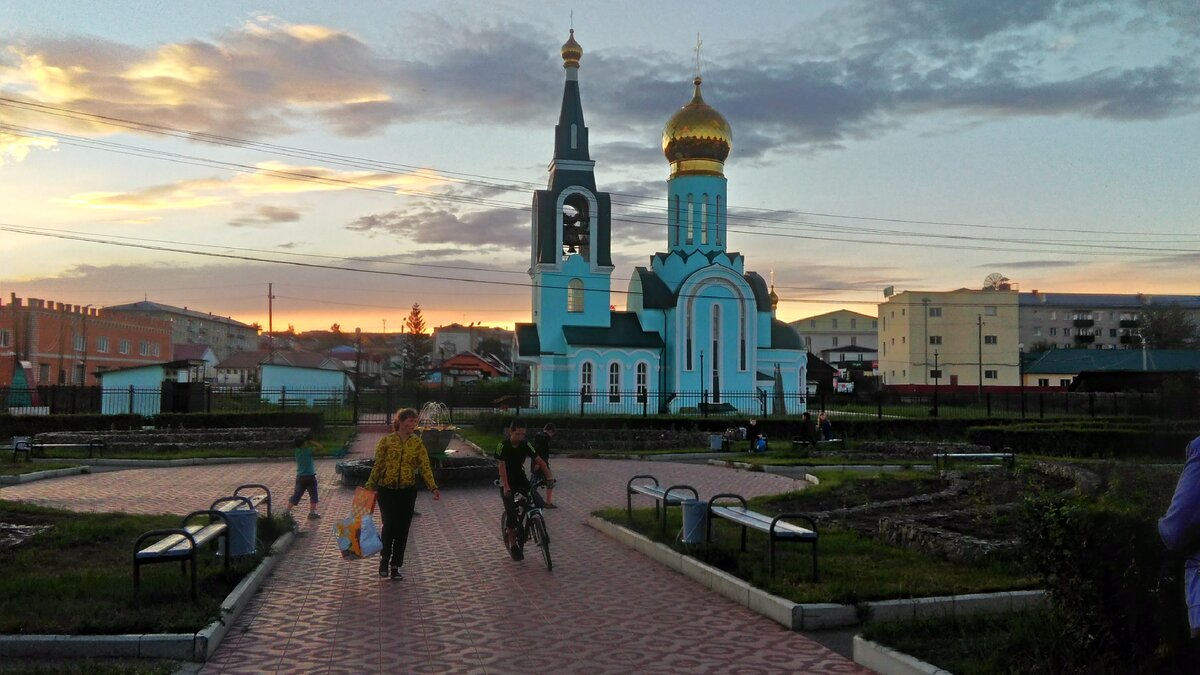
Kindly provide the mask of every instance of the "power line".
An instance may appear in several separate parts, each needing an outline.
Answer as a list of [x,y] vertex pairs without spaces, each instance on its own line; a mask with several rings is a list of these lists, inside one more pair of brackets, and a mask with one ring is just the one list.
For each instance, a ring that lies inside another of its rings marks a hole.
[[[193,157],[179,153],[153,150],[16,125],[0,125],[21,136],[35,137],[39,134],[49,135],[68,144],[189,164],[199,162],[204,166],[229,169],[239,172],[263,174],[283,179],[329,184],[341,187],[402,194],[496,208],[528,211],[526,206],[483,198],[363,184],[359,181]],[[913,246],[924,246],[916,243],[790,234],[797,229],[861,233],[865,234],[1041,246],[1062,246],[1088,250],[1068,251],[1079,255],[1120,255],[1122,250],[1131,254],[1150,255],[1199,251],[1187,249],[1074,242],[1060,239],[1011,239],[965,235],[918,233],[872,228],[795,221],[779,218],[740,216],[736,219],[787,225],[783,227],[765,226],[759,229],[784,230],[788,233],[752,231],[732,229],[728,232],[762,236],[777,236],[843,243]],[[431,176],[427,170],[415,170],[413,166],[369,160],[331,153],[318,153],[294,148],[125,120],[0,97],[0,105],[21,105],[49,109],[55,114],[96,119],[125,128],[150,131],[180,138],[199,139],[224,145],[273,149],[294,156],[333,160],[359,168],[367,161],[373,169],[402,167],[409,175]],[[984,227],[975,224],[850,216],[839,214],[815,214],[827,217],[947,226]],[[1029,249],[943,244],[944,248],[1042,253],[1061,253],[1054,250]],[[669,223],[617,216],[614,221],[670,228]],[[485,187],[501,190],[518,189],[512,180],[501,184],[487,183]],[[442,179],[455,172],[438,172],[432,176]],[[1036,230],[1040,228],[1018,228],[999,226],[990,229],[1011,229]],[[788,213],[761,209],[746,209],[763,213]],[[1157,236],[1189,236],[1177,234],[1148,233]]]

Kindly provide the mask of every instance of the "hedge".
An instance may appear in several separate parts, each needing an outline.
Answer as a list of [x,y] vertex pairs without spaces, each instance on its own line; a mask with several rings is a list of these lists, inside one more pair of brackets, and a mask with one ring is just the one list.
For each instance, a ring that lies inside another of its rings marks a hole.
[[1195,426],[1177,425],[1165,425],[1161,428],[1153,427],[1100,427],[1066,426],[1057,428],[1019,425],[1002,426],[979,426],[968,430],[966,439],[975,444],[990,446],[995,452],[1007,447],[1019,453],[1077,457],[1152,458],[1182,461],[1184,448],[1198,433]]
[[41,433],[71,431],[127,430],[150,426],[161,428],[225,428],[248,427],[305,427],[317,432],[323,428],[323,417],[320,413],[306,412],[267,412],[263,413],[165,413],[150,417],[129,414],[109,415],[86,414],[72,415],[20,416],[0,414],[0,439],[15,436],[31,436]]

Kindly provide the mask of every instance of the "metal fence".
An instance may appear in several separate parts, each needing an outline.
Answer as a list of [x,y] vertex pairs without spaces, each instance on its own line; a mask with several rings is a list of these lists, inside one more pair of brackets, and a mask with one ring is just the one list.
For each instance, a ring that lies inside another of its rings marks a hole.
[[327,424],[383,423],[400,407],[418,407],[433,401],[445,404],[456,422],[467,422],[482,413],[636,416],[657,415],[751,417],[795,416],[806,410],[845,417],[904,418],[933,417],[1042,419],[1053,417],[1184,417],[1196,404],[1156,393],[1099,393],[1047,392],[963,394],[900,394],[885,392],[819,395],[773,394],[763,390],[748,392],[682,392],[664,396],[644,390],[596,390],[542,391],[513,394],[461,389],[407,389],[388,387],[357,390],[284,388],[265,390],[224,388],[208,386],[110,389],[54,385],[31,388],[0,387],[0,397],[11,414],[105,414],[128,413],[152,415],[162,412],[228,412],[321,411]]

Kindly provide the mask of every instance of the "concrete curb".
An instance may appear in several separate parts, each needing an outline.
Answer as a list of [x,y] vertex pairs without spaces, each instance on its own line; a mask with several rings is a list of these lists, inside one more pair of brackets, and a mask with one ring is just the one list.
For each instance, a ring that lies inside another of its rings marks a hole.
[[951,675],[950,672],[906,654],[865,639],[860,634],[853,637],[853,659],[856,663],[883,675]]
[[8,475],[0,476],[0,485],[13,485],[64,476],[85,474],[90,472],[89,467],[85,466],[77,466],[58,469],[39,471],[22,474]]
[[269,553],[258,567],[244,578],[222,603],[218,619],[196,633],[103,635],[89,636],[65,635],[0,635],[0,657],[61,657],[65,654],[75,657],[92,658],[100,657],[149,658],[203,662],[212,656],[225,634],[252,597],[279,563],[283,553],[289,549],[295,537],[294,533],[286,533],[273,544]]
[[[108,459],[102,458],[91,458],[72,460],[88,466],[139,468],[154,468],[177,467],[200,465],[244,464],[249,463],[294,462],[294,458],[288,457],[214,457],[212,458],[187,458],[171,460]],[[320,457],[317,461],[327,460],[332,458]]]
[[627,529],[596,516],[590,516],[587,524],[623,544],[689,577],[706,587],[792,630],[816,630],[852,626],[865,622],[909,620],[916,618],[1002,613],[1037,607],[1047,602],[1045,591],[1039,590],[973,594],[867,602],[856,605],[828,603],[797,603],[765,592],[740,579]]

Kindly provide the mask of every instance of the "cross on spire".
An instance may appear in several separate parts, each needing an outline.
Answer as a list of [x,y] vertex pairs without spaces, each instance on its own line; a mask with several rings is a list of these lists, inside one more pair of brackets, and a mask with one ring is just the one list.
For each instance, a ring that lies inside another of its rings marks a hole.
[[695,52],[695,78],[701,78],[701,51],[702,41],[700,37],[700,33],[698,31]]

